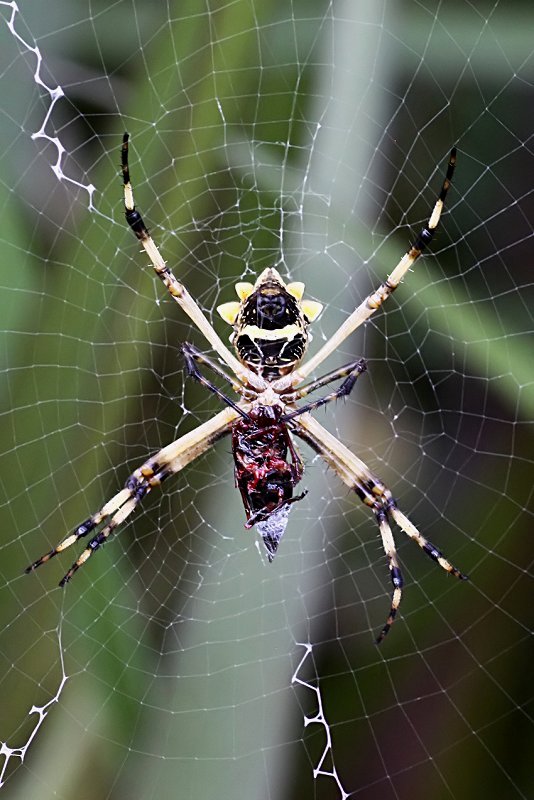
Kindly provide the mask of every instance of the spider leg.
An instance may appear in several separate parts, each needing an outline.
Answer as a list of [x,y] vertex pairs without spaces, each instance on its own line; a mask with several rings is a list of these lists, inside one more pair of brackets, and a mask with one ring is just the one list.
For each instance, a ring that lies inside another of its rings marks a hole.
[[[294,400],[302,397],[334,380],[344,377],[346,378],[338,388],[321,398],[307,404],[281,417],[281,421],[285,422],[306,412],[314,410],[332,401],[344,396],[348,396],[352,390],[357,380],[362,373],[366,371],[367,367],[366,361],[362,358],[342,368],[333,371],[291,394],[289,402],[294,402]],[[281,396],[284,402],[288,401],[287,396]]]
[[380,644],[388,632],[395,619],[402,598],[403,576],[398,562],[394,538],[387,517],[387,513],[382,509],[375,510],[375,514],[381,536],[383,548],[386,555],[391,580],[393,587],[390,610],[386,622],[380,632],[376,639],[376,644]]
[[300,417],[293,424],[294,432],[311,446],[326,462],[346,485],[355,492],[362,501],[373,510],[378,524],[384,550],[387,558],[393,589],[390,611],[385,624],[376,640],[378,645],[388,632],[394,620],[401,601],[403,581],[389,520],[393,520],[405,534],[419,545],[423,551],[446,571],[462,581],[468,578],[448,561],[442,553],[430,542],[426,539],[399,509],[390,491],[377,476],[373,474],[365,464],[341,442],[324,428],[312,417],[306,414]]
[[180,306],[202,333],[213,348],[230,368],[241,380],[254,384],[254,377],[229,350],[217,334],[199,307],[184,286],[167,266],[159,250],[149,232],[140,213],[136,210],[130,178],[128,158],[128,144],[129,136],[126,132],[123,137],[121,164],[124,188],[124,200],[126,221],[142,245],[151,261],[154,270],[169,292],[171,296]]
[[214,361],[192,344],[185,341],[181,347],[184,357],[191,357],[196,363],[207,366],[213,372],[230,384],[233,390],[240,395],[245,395],[248,391],[242,384],[231,376]]
[[250,416],[236,403],[219,389],[201,373],[197,366],[197,362],[204,363],[217,373],[229,381],[236,390],[243,389],[212,361],[201,353],[193,346],[185,342],[182,346],[182,351],[186,364],[188,375],[194,379],[214,394],[227,405],[232,408],[245,419],[250,421]]
[[358,306],[333,335],[313,357],[293,373],[293,386],[297,384],[316,369],[330,354],[340,346],[343,341],[380,308],[383,303],[393,292],[425,248],[431,241],[438,226],[443,209],[446,196],[451,184],[456,162],[456,148],[452,148],[450,155],[446,175],[436,202],[428,222],[387,279]]
[[95,514],[76,527],[74,531],[54,548],[26,568],[25,572],[29,573],[104,524],[90,540],[87,546],[62,579],[59,585],[64,586],[74,574],[107,539],[130,515],[141,501],[153,488],[158,486],[169,476],[177,473],[212,446],[218,439],[229,433],[238,413],[232,408],[226,408],[210,420],[166,446],[150,458],[129,477],[124,487]]

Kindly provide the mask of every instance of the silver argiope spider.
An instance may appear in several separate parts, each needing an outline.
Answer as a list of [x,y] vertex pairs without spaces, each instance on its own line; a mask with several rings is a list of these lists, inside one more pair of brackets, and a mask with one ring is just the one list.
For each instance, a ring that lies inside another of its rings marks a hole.
[[[262,536],[269,561],[273,560],[288,519],[290,506],[305,495],[293,496],[293,489],[303,475],[303,464],[290,434],[304,440],[375,514],[393,585],[390,612],[376,642],[381,642],[394,621],[401,600],[403,581],[390,524],[391,520],[445,571],[463,580],[465,576],[447,560],[439,550],[423,536],[398,507],[389,489],[359,458],[315,420],[309,412],[349,392],[367,367],[363,358],[307,384],[301,384],[339,345],[374,313],[391,294],[431,240],[438,225],[455,167],[456,149],[451,151],[445,178],[428,223],[383,284],[370,294],[311,359],[301,364],[309,340],[308,327],[322,311],[322,304],[303,298],[304,285],[299,282],[285,283],[275,268],[265,269],[254,283],[238,282],[235,287],[239,300],[222,304],[217,310],[233,330],[231,339],[236,355],[227,348],[190,294],[167,266],[134,204],[128,161],[128,134],[123,134],[122,169],[126,220],[148,255],[155,272],[174,299],[199,330],[233,375],[186,342],[182,348],[189,374],[218,396],[227,406],[214,417],[160,450],[132,473],[123,488],[95,514],[76,527],[73,533],[27,568],[28,573],[92,532],[88,545],[59,583],[63,587],[74,574],[130,515],[147,493],[197,458],[225,435],[232,434],[236,486],[240,489],[247,517],[246,527],[256,526]],[[234,401],[215,386],[198,369],[203,364],[228,383],[240,399]],[[318,389],[338,379],[344,379],[338,390],[298,408],[296,402]]]

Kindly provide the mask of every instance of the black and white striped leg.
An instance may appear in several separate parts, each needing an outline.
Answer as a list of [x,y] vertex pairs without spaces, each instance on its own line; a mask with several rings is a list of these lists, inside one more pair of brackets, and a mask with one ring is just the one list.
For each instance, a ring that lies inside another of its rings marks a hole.
[[312,416],[304,415],[294,421],[294,432],[311,446],[325,461],[346,485],[355,492],[362,502],[374,511],[387,560],[393,587],[390,611],[385,624],[377,638],[377,644],[381,643],[394,622],[402,597],[403,579],[398,561],[395,543],[389,522],[393,521],[411,539],[416,542],[426,555],[436,562],[443,570],[461,580],[466,580],[467,576],[450,563],[436,547],[422,535],[409,519],[400,511],[390,491],[377,476],[373,474],[365,464],[341,442],[324,428]]
[[388,522],[386,511],[382,508],[375,513],[381,536],[383,547],[387,558],[393,589],[390,611],[385,624],[380,633],[376,639],[376,644],[380,644],[389,631],[395,619],[402,597],[403,578],[398,561],[395,544],[392,532]]
[[320,350],[293,373],[293,386],[298,385],[307,375],[312,374],[323,361],[342,344],[344,340],[371,317],[382,305],[389,296],[393,293],[424,250],[430,243],[439,224],[446,197],[450,187],[456,163],[457,151],[453,148],[450,154],[445,178],[427,224],[423,229],[392,271],[388,278],[361,303],[325,343]]
[[67,537],[54,548],[26,568],[25,572],[29,573],[92,532],[104,523],[103,527],[92,537],[86,548],[61,580],[59,585],[64,586],[72,576],[105,541],[110,535],[133,511],[146,494],[155,486],[159,485],[171,472],[163,470],[149,475],[150,471],[155,467],[155,461],[149,460],[142,467],[130,476],[124,488],[120,491],[94,515],[83,522]]
[[[136,508],[141,501],[154,486],[159,486],[172,472],[165,469],[147,479],[139,475],[137,471],[128,479],[124,492],[128,492],[127,498],[113,514],[104,516],[102,520],[108,520],[102,529],[92,537],[85,549],[60,581],[59,586],[63,587],[72,577],[77,570],[106,542],[108,538],[127,518]],[[101,511],[96,518],[101,517]],[[90,520],[91,525],[95,520]],[[96,521],[92,528],[96,527]]]
[[246,381],[251,380],[250,371],[246,369],[231,351],[227,348],[183,284],[179,281],[165,262],[157,246],[151,236],[140,213],[135,206],[130,176],[128,158],[128,149],[129,135],[124,133],[121,154],[121,162],[123,181],[125,216],[127,222],[146,252],[151,262],[155,272],[165,286],[172,297],[202,333],[213,348],[239,379]]
[[95,532],[87,546],[62,579],[59,585],[64,586],[74,574],[109,537],[134,511],[146,495],[154,488],[158,487],[169,476],[178,472],[203,453],[220,438],[229,433],[238,413],[232,408],[226,408],[210,420],[165,447],[148,460],[129,477],[124,487],[95,514],[76,527],[74,531],[54,548],[28,566],[24,572],[31,572],[91,533]]
[[394,500],[390,499],[388,505],[388,513],[398,526],[407,536],[418,544],[426,555],[436,562],[444,570],[460,580],[466,580],[469,578],[448,561],[440,550],[431,542],[423,536],[411,522],[398,508]]

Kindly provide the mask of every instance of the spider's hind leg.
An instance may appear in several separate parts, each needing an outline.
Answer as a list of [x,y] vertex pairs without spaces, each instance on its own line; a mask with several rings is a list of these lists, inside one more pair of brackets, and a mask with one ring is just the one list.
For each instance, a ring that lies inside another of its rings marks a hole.
[[26,568],[26,573],[31,572],[87,535],[102,526],[91,538],[88,545],[61,580],[60,586],[64,586],[74,574],[108,538],[130,515],[151,489],[157,487],[169,476],[177,473],[207,450],[219,439],[230,432],[232,424],[238,413],[232,408],[226,408],[211,419],[163,448],[133,472],[122,489],[95,514],[83,522],[67,537],[54,548]]
[[396,548],[393,535],[389,523],[387,513],[382,506],[375,510],[375,515],[381,536],[383,547],[387,558],[393,590],[390,609],[386,622],[376,640],[376,644],[380,644],[388,632],[395,619],[402,598],[403,576],[398,561]]
[[[141,468],[132,474],[128,480],[124,489],[97,514],[95,518],[91,518],[92,529],[107,518],[108,520],[102,529],[92,537],[85,549],[60,581],[58,585],[62,587],[71,579],[74,574],[108,538],[118,526],[122,524],[135,509],[140,502],[153,487],[161,484],[165,478],[171,474],[170,470],[164,469],[148,478],[143,477]],[[75,531],[75,541],[86,533],[77,536]],[[117,500],[121,500],[120,504],[117,508]]]
[[392,497],[388,503],[388,511],[391,517],[402,531],[411,539],[417,543],[425,553],[428,556],[442,567],[442,569],[461,580],[466,580],[469,578],[447,560],[441,551],[420,533],[410,520],[399,510]]
[[403,578],[398,561],[395,543],[390,524],[390,519],[431,558],[445,571],[464,581],[467,577],[453,566],[435,546],[423,536],[404,514],[399,509],[390,491],[375,474],[370,471],[367,465],[309,415],[304,414],[293,421],[294,432],[311,446],[325,461],[345,484],[356,493],[360,500],[374,512],[388,563],[393,589],[390,611],[385,624],[376,640],[377,645],[384,639],[395,619],[402,597]]
[[387,488],[383,487],[383,504],[375,512],[388,562],[392,582],[394,588],[390,612],[384,626],[376,640],[376,644],[380,644],[389,630],[395,618],[402,594],[403,578],[397,559],[395,543],[388,520],[388,515],[408,537],[417,543],[426,554],[447,572],[461,580],[465,580],[469,578],[459,570],[446,559],[441,551],[420,533],[410,520],[398,508],[396,502]]
[[25,572],[29,573],[89,534],[105,522],[104,526],[91,539],[86,548],[58,584],[63,587],[73,575],[106,540],[111,534],[133,511],[146,494],[155,486],[160,484],[171,472],[163,470],[148,477],[143,476],[143,470],[148,474],[150,461],[132,474],[123,488],[94,515],[78,525],[74,531],[54,548],[26,568]]

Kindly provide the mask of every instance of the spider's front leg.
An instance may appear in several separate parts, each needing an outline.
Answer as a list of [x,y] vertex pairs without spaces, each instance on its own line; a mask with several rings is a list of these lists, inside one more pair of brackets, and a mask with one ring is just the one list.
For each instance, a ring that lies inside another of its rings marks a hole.
[[250,370],[246,369],[236,357],[225,345],[198,305],[181,282],[167,265],[135,205],[129,169],[128,152],[129,133],[124,133],[121,154],[121,162],[123,181],[125,216],[127,222],[146,252],[152,264],[154,271],[168,290],[169,294],[189,317],[213,348],[239,379],[246,383],[255,384],[255,376]]
[[321,348],[315,355],[294,371],[293,376],[293,386],[297,386],[307,375],[312,374],[323,361],[343,343],[345,339],[374,314],[397,288],[409,270],[431,242],[438,227],[444,207],[446,197],[450,188],[456,164],[457,152],[454,147],[450,154],[445,177],[427,224],[422,230],[395,267],[387,279],[360,304]]
[[67,537],[54,548],[26,568],[26,574],[32,571],[103,525],[91,539],[88,545],[61,580],[59,585],[64,586],[74,574],[108,538],[118,526],[126,520],[145,496],[154,488],[160,485],[169,476],[177,473],[203,453],[220,438],[229,433],[233,423],[238,415],[232,408],[226,408],[210,420],[165,447],[149,459],[128,478],[125,487],[121,490],[96,513],[83,522]]
[[424,552],[447,572],[462,580],[468,578],[451,564],[437,548],[423,536],[404,514],[399,509],[389,489],[368,468],[359,458],[307,413],[293,420],[295,434],[308,443],[326,462],[346,485],[355,492],[362,501],[373,510],[378,524],[384,550],[387,558],[393,589],[390,611],[385,624],[376,640],[377,645],[384,639],[395,619],[402,597],[403,578],[398,561],[395,543],[389,522],[391,518],[407,536],[418,544]]

